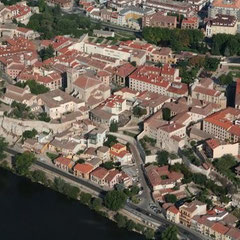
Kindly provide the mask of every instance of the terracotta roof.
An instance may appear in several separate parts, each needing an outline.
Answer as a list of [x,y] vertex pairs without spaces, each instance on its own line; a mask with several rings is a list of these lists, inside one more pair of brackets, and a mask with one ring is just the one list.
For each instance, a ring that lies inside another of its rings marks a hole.
[[113,179],[119,175],[120,175],[120,172],[117,170],[110,170],[108,175],[106,176],[105,181],[106,182],[110,183]]
[[102,180],[103,179],[108,175],[108,170],[104,169],[106,168],[99,167],[95,169],[91,174],[91,176],[97,177],[97,178]]
[[76,170],[84,174],[90,173],[93,169],[93,166],[89,164],[85,163],[80,164],[78,163],[74,166],[74,170]]
[[214,230],[216,232],[221,233],[219,234],[225,235],[229,230],[229,228],[220,223],[216,222],[218,223],[216,223],[212,226],[212,230]]
[[173,213],[176,214],[180,213],[179,212],[179,211],[175,206],[171,206],[166,210],[171,212]]
[[69,166],[69,165],[73,163],[73,161],[68,158],[64,157],[59,157],[55,159],[55,162],[57,162],[63,165]]
[[240,240],[240,230],[236,228],[230,228],[230,229],[226,234],[226,236],[228,236],[232,239],[236,240]]
[[206,141],[206,142],[211,149],[214,149],[220,145],[221,145],[220,141],[217,139],[210,139]]

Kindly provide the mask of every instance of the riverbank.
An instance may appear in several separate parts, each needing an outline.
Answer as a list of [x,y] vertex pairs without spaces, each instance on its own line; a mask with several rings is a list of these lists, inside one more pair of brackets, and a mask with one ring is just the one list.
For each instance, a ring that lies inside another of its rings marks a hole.
[[94,239],[103,240],[144,240],[143,236],[133,232],[130,232],[125,229],[118,228],[116,224],[75,200],[68,199],[63,195],[39,184],[33,183],[28,179],[24,177],[20,177],[0,167],[0,197],[1,213],[2,217],[0,219],[1,239],[6,240],[14,240],[18,239],[31,240],[51,240],[55,239],[62,240],[72,240],[81,239],[96,240]]
[[[79,201],[83,204],[87,206],[92,210],[96,211],[100,215],[105,217],[112,221],[117,223],[118,227],[122,228],[126,228],[130,231],[133,231],[143,235],[149,239],[151,239],[154,232],[158,227],[153,225],[154,229],[144,222],[143,222],[141,218],[131,213],[124,209],[120,209],[119,211],[115,212],[108,209],[104,206],[102,200],[103,196],[99,196],[99,192],[95,192],[91,189],[88,188],[69,179],[52,172],[35,164],[33,164],[30,169],[30,174],[25,176],[33,182],[36,182],[63,194],[68,196],[66,197],[71,198]],[[72,187],[76,190],[78,189],[78,195],[69,196],[69,194],[65,192],[60,190],[54,186],[55,181],[59,178],[63,180],[65,184]],[[6,161],[2,162],[0,166],[10,171],[15,174],[17,174],[13,166],[12,168],[12,163],[10,158],[7,158]],[[42,171],[46,177],[44,181],[40,179],[36,179],[36,175],[39,175]],[[95,204],[98,202],[98,205]]]

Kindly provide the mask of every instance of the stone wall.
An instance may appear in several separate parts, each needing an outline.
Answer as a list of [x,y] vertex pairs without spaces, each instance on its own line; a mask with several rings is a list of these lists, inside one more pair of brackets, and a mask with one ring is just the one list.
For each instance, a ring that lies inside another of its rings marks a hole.
[[75,120],[63,123],[50,123],[42,121],[38,121],[24,120],[10,118],[3,116],[5,117],[0,116],[0,123],[2,128],[9,133],[19,136],[21,136],[23,132],[27,130],[32,130],[34,127],[38,132],[42,132],[44,131],[48,132],[49,130],[53,132],[54,134],[62,132],[71,126],[71,125]]

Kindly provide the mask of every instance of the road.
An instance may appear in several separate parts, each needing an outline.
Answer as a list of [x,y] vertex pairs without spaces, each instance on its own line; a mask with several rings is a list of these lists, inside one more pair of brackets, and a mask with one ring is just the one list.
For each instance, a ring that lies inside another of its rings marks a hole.
[[127,135],[116,133],[112,133],[110,132],[108,133],[129,143],[130,150],[136,163],[138,170],[139,177],[140,183],[143,188],[143,199],[140,205],[146,209],[149,208],[149,204],[153,203],[155,201],[153,201],[150,188],[149,188],[147,180],[143,171],[143,161],[139,153],[139,149],[138,151],[136,140],[134,138]]
[[[159,215],[157,215],[147,210],[145,209],[147,208],[140,207],[130,203],[127,203],[125,207],[124,208],[125,210],[142,218],[144,222],[147,218],[148,220],[153,222],[157,222],[161,225],[160,229],[166,229],[169,225],[173,225],[174,224],[163,217]],[[95,185],[82,179],[78,178],[63,171],[47,164],[41,161],[38,160],[34,163],[38,166],[52,172],[57,174],[58,175],[69,179],[75,182],[80,184],[85,187],[99,194],[99,197],[103,197],[106,193],[106,191]],[[205,237],[189,228],[184,227],[184,226],[179,224],[175,224],[178,228],[181,235],[185,236],[192,240],[206,240],[209,239]],[[6,152],[14,156],[20,153],[18,151],[9,148],[7,148]],[[134,152],[134,155],[141,157],[136,152]],[[132,150],[137,152],[137,150],[133,148]]]

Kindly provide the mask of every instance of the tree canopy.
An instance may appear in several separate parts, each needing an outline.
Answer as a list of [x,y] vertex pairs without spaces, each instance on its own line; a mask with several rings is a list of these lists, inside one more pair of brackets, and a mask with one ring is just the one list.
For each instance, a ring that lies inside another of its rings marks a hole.
[[165,47],[171,47],[174,51],[187,50],[191,49],[196,50],[200,52],[204,52],[207,50],[206,49],[203,44],[204,35],[203,34],[200,30],[184,29],[170,29],[166,28],[150,27],[144,27],[143,30],[143,36],[145,40],[151,43]]
[[91,23],[90,18],[76,14],[66,14],[61,12],[59,6],[53,7],[48,7],[43,0],[39,0],[37,4],[39,6],[40,12],[39,14],[35,14],[31,16],[30,20],[26,27],[34,30],[35,31],[39,32],[42,39],[51,39],[59,35],[70,35],[74,37],[79,38],[83,34],[93,30],[102,26],[98,24]]
[[176,195],[172,194],[168,194],[164,196],[165,201],[168,203],[176,203],[177,199]]
[[178,240],[178,229],[175,225],[171,225],[173,226],[169,226],[166,230],[164,230],[161,235],[161,240]]
[[21,175],[27,175],[29,173],[29,169],[31,166],[36,160],[36,158],[34,154],[30,152],[25,152],[21,154],[17,156],[16,155],[16,160],[15,164],[16,172]]
[[27,86],[29,86],[30,90],[32,94],[37,95],[45,93],[49,91],[50,90],[49,88],[44,86],[44,85],[38,83],[34,80],[29,80],[23,83],[20,82],[16,83],[16,86],[23,88]]
[[167,151],[163,150],[159,151],[157,153],[157,162],[159,166],[169,165],[168,164],[169,153]]
[[28,130],[24,131],[22,135],[23,139],[32,138],[34,138],[38,133],[36,129],[31,129],[33,130]]
[[229,34],[214,34],[212,38],[212,44],[211,53],[214,55],[223,55],[227,57],[236,55],[240,55],[240,34],[233,35]]
[[54,57],[54,50],[52,46],[53,45],[50,45],[46,48],[44,48],[39,51],[39,56],[41,57],[42,61],[46,60],[50,58]]
[[8,144],[5,139],[6,138],[0,137],[0,160],[3,160],[6,156],[5,151],[8,145]]
[[127,197],[122,191],[112,190],[107,193],[104,199],[105,206],[111,210],[116,211],[117,211],[123,207],[125,205]]

